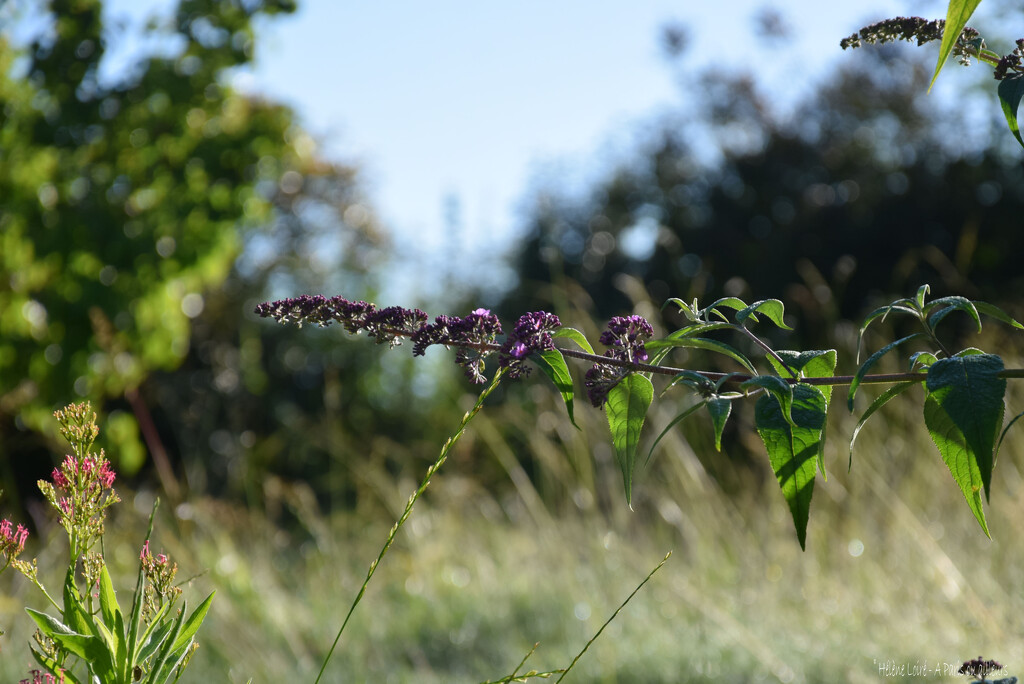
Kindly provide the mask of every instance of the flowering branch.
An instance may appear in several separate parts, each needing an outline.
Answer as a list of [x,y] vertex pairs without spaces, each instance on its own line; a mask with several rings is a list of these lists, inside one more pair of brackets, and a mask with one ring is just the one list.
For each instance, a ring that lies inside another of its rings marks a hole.
[[[653,327],[640,315],[612,318],[599,341],[611,348],[602,355],[565,347],[555,347],[551,333],[561,325],[556,315],[541,311],[523,315],[503,344],[494,340],[503,331],[500,321],[486,309],[477,309],[466,317],[438,316],[432,324],[426,324],[428,317],[423,311],[391,307],[380,309],[364,301],[352,302],[341,297],[328,298],[321,295],[302,295],[294,298],[262,303],[256,307],[255,314],[285,324],[329,326],[336,321],[353,335],[365,331],[379,343],[387,342],[390,348],[400,346],[403,338],[412,338],[414,355],[423,355],[427,347],[437,344],[466,351],[455,359],[473,382],[483,383],[482,362],[489,355],[499,353],[499,367],[510,369],[509,379],[521,378],[529,373],[523,368],[525,359],[535,352],[556,349],[564,356],[596,364],[588,373],[595,385],[605,383],[607,378],[627,372],[641,372],[674,377],[684,373],[696,373],[713,382],[722,380],[731,385],[740,385],[750,380],[754,375],[688,369],[644,362],[649,358],[642,342],[653,336]],[[924,381],[928,374],[924,372],[908,372],[863,375],[859,383],[884,384]],[[780,378],[790,384],[798,383],[821,386],[850,385],[856,377],[852,375],[832,376]],[[1024,369],[1005,369],[998,374],[1003,378],[1024,378]],[[756,337],[756,341],[770,353],[775,353]]]
[[[423,311],[348,301],[342,297],[305,296],[260,304],[255,313],[286,323],[328,325],[337,321],[351,333],[367,332],[380,343],[398,346],[405,337],[413,340],[413,353],[421,356],[430,345],[456,347],[456,361],[474,383],[483,383],[485,358],[498,354],[498,377],[520,378],[528,374],[527,359],[537,364],[559,391],[573,422],[575,392],[565,357],[592,362],[583,379],[589,401],[605,411],[617,460],[622,470],[628,504],[643,425],[654,395],[653,374],[673,377],[669,387],[679,384],[692,390],[697,399],[666,427],[662,434],[699,409],[706,408],[715,429],[717,450],[734,400],[757,395],[754,420],[793,516],[799,540],[803,547],[815,474],[824,468],[824,436],[832,385],[850,385],[846,403],[852,413],[857,390],[863,383],[886,383],[892,386],[870,403],[853,433],[850,449],[865,421],[895,396],[916,385],[925,387],[925,424],[984,532],[988,534],[978,482],[988,494],[995,457],[1006,430],[1002,425],[1006,378],[1024,378],[1023,369],[1005,369],[1002,358],[971,347],[951,354],[935,333],[936,326],[956,310],[971,316],[980,331],[982,314],[1024,331],[1024,326],[994,305],[955,296],[926,300],[930,287],[922,285],[914,298],[900,299],[869,314],[861,328],[861,337],[873,321],[897,314],[911,314],[924,329],[886,345],[862,362],[855,376],[835,376],[836,350],[776,351],[746,328],[763,317],[786,330],[783,302],[769,298],[749,305],[735,297],[722,298],[703,308],[671,298],[690,323],[661,339],[653,340],[653,326],[640,315],[611,318],[599,339],[608,349],[598,357],[582,332],[562,326],[557,316],[541,311],[524,314],[500,344],[501,323],[488,309],[477,309],[465,317],[437,316],[431,324]],[[673,348],[696,348],[723,354],[742,367],[747,373],[724,373],[676,368],[660,363]],[[909,372],[868,375],[868,371],[888,352],[914,339],[936,346],[910,355]],[[741,350],[705,335],[727,329],[751,339],[766,355],[772,371],[763,375]],[[580,349],[557,348],[553,340],[566,336]]]

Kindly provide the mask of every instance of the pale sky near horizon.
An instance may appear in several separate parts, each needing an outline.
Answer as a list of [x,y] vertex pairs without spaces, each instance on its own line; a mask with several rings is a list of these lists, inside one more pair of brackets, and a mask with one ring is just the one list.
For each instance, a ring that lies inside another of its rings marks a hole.
[[[744,67],[757,74],[778,102],[795,101],[832,62],[857,56],[839,49],[838,41],[867,22],[899,14],[944,17],[947,0],[844,0],[827,8],[813,0],[704,2],[684,0],[635,0],[629,3],[576,0],[523,0],[513,3],[455,1],[421,2],[359,2],[300,0],[298,13],[264,22],[258,32],[255,68],[236,80],[241,87],[290,104],[333,159],[358,164],[373,207],[402,249],[432,252],[445,242],[446,215],[451,216],[454,198],[464,243],[460,257],[471,260],[508,245],[521,223],[519,209],[532,182],[542,174],[556,178],[597,174],[617,150],[627,149],[642,125],[683,98],[661,48],[660,30],[668,21],[686,24],[692,41],[683,58],[698,67],[716,63],[733,70]],[[787,50],[772,52],[753,39],[756,14],[767,6],[780,13],[793,34]],[[107,0],[109,15],[139,17],[174,6],[173,0]]]

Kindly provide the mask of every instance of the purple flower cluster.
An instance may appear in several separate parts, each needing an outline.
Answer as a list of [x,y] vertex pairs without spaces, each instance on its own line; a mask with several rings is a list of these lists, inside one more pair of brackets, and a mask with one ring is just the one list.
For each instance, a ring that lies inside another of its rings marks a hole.
[[[394,348],[404,336],[412,339],[414,356],[422,356],[432,344],[456,347],[456,362],[464,368],[468,379],[477,384],[485,382],[484,367],[486,357],[497,351],[500,365],[512,380],[529,375],[530,369],[525,362],[531,354],[555,349],[552,333],[562,325],[558,316],[544,311],[531,312],[521,316],[500,347],[494,341],[503,331],[499,319],[487,309],[479,308],[464,317],[441,315],[428,324],[426,314],[418,309],[391,307],[381,309],[364,301],[352,302],[344,298],[304,295],[299,297],[260,304],[256,309],[256,314],[285,323],[313,323],[324,327],[338,321],[351,333],[366,332],[380,343],[387,342]],[[628,366],[649,359],[643,342],[653,336],[652,325],[641,316],[613,317],[599,340],[609,348],[603,356],[620,362],[616,364],[598,363],[586,373],[586,386],[590,400],[597,407],[603,406],[610,390],[632,369]]]
[[976,659],[964,662],[960,668],[957,674],[979,677],[983,682],[988,674],[1003,669],[1003,665],[993,660],[985,660],[979,655]]
[[500,321],[489,310],[480,308],[464,317],[438,316],[433,323],[427,324],[428,314],[418,309],[407,309],[395,306],[379,309],[373,304],[362,301],[353,302],[339,296],[328,298],[321,295],[303,295],[298,297],[260,304],[254,309],[257,315],[284,323],[311,323],[325,327],[334,322],[341,323],[349,333],[356,334],[364,331],[379,343],[387,343],[393,348],[405,337],[412,338],[414,355],[422,355],[429,346],[436,344],[458,347],[455,361],[466,370],[467,376],[475,383],[483,383],[484,358],[496,350],[495,336],[502,332]]
[[514,379],[524,377],[529,374],[530,369],[523,360],[532,353],[556,348],[550,332],[562,326],[558,316],[541,311],[524,314],[520,317],[513,330],[507,337],[500,350],[499,362],[501,366],[508,369],[510,378]]
[[387,343],[392,347],[400,344],[401,338],[411,336],[424,325],[427,319],[426,313],[418,309],[407,309],[400,307],[388,307],[380,310],[373,304],[362,301],[353,302],[339,296],[328,298],[321,295],[303,295],[298,297],[259,304],[255,310],[256,315],[266,318],[272,318],[282,323],[295,323],[300,327],[305,323],[312,323],[324,327],[328,326],[333,322],[341,323],[348,332],[354,334],[365,331],[379,343]]
[[[653,336],[653,329],[649,322],[641,316],[634,315],[627,317],[615,317],[610,320],[600,339],[601,343],[609,347],[604,356],[628,363],[645,362],[648,358],[643,341]],[[630,371],[627,367],[598,363],[591,367],[584,376],[588,397],[593,405],[600,408],[605,404],[609,392]]]
[[480,384],[486,380],[483,374],[485,358],[493,352],[495,347],[495,336],[503,332],[499,319],[487,309],[480,308],[462,318],[443,315],[436,317],[434,323],[420,327],[412,336],[414,355],[423,355],[428,347],[435,344],[457,346],[456,363],[464,368],[467,376],[473,383]]
[[[883,44],[899,40],[914,42],[920,46],[932,41],[940,41],[944,38],[945,20],[928,20],[918,17],[896,17],[863,27],[859,32],[841,40],[840,45],[842,49],[862,47],[865,43],[874,44]],[[961,64],[968,65],[971,57],[977,54],[976,44],[980,37],[978,31],[965,25],[952,48],[951,54],[959,59]],[[984,41],[979,46],[984,49]]]
[[1024,39],[1018,39],[1016,42],[1016,48],[1010,53],[1001,58],[994,70],[994,78],[997,80],[1003,80],[1007,78],[1011,69],[1014,73],[1013,76],[1019,76],[1022,70],[1022,59],[1024,59]]

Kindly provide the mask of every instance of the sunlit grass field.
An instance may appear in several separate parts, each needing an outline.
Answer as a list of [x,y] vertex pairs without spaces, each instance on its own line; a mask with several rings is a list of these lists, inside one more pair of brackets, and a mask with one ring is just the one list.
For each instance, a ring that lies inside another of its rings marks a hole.
[[[764,459],[760,468],[720,467],[730,456],[713,452],[709,424],[701,417],[667,437],[635,479],[632,511],[625,504],[619,472],[607,444],[603,413],[579,406],[580,432],[570,427],[552,392],[529,392],[539,407],[483,411],[460,446],[463,457],[496,460],[509,475],[501,494],[487,491],[461,471],[441,470],[375,577],[323,678],[328,682],[480,682],[508,676],[535,644],[540,644],[520,671],[564,668],[667,551],[674,555],[594,643],[565,682],[954,682],[960,662],[981,655],[1001,661],[1009,674],[1024,674],[1024,547],[1018,537],[1024,513],[1024,433],[1011,432],[997,461],[988,516],[993,540],[984,537],[919,419],[920,393],[896,400],[868,424],[858,441],[851,472],[847,472],[848,441],[855,421],[846,414],[844,389],[837,389],[830,412],[827,483],[818,477],[805,550],[799,548],[789,512]],[[267,483],[266,499],[298,521],[286,531],[275,528],[260,514],[204,498],[161,514],[153,544],[180,563],[179,580],[196,575],[185,595],[194,603],[214,588],[218,593],[185,682],[312,682],[366,572],[416,482],[376,475],[380,500],[350,513],[325,516],[303,484]],[[45,607],[37,592],[12,571],[0,576],[0,625],[9,632],[0,640],[0,679],[15,683],[31,670],[29,621],[19,606]],[[108,523],[107,554],[121,596],[129,597],[152,495],[122,491],[125,500]],[[63,537],[53,534],[53,544],[28,549],[47,568],[63,563]],[[522,430],[528,453],[502,443],[498,427],[510,421]],[[674,416],[670,401],[654,402],[649,439]],[[1024,392],[1010,383],[1008,418],[1024,409]],[[748,423],[739,430],[739,440],[758,439]],[[529,452],[532,479],[522,465]]]

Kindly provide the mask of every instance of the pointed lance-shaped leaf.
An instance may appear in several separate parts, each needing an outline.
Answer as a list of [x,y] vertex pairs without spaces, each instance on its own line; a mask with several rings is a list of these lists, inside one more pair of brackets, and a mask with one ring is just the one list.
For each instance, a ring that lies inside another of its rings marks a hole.
[[912,387],[921,383],[917,381],[906,381],[891,386],[871,403],[859,420],[852,434],[849,447],[849,457],[848,470],[852,469],[852,460],[854,444],[861,430],[872,415],[880,409],[892,399]]
[[967,22],[982,0],[950,0],[948,5],[942,42],[935,70],[929,86],[929,92],[937,78]]
[[769,375],[758,375],[743,382],[740,387],[745,391],[755,387],[764,389],[777,398],[780,404],[783,416],[786,421],[792,424],[791,412],[791,407],[793,400],[793,387],[794,386],[777,376]]
[[737,362],[752,374],[756,374],[756,369],[748,358],[738,350],[728,344],[711,339],[703,338],[681,337],[683,338],[668,338],[647,342],[644,347],[649,351],[657,351],[665,347],[688,348],[698,348],[718,353],[726,356]]
[[649,462],[657,445],[671,429],[691,415],[695,413],[708,402],[700,401],[684,410],[670,421],[654,441],[649,451],[647,458],[647,462]]
[[860,353],[864,334],[868,327],[876,320],[880,319],[884,321],[890,312],[896,311],[917,317],[920,311],[912,307],[916,307],[916,302],[908,299],[902,299],[885,306],[877,308],[866,317],[859,330],[857,344],[857,354],[856,359],[859,364]]
[[924,313],[928,315],[928,325],[933,331],[938,323],[951,313],[955,311],[963,311],[972,317],[980,333],[982,328],[979,313],[972,301],[966,298],[958,296],[951,296],[934,300],[925,307]]
[[748,316],[757,322],[757,317],[753,314],[761,314],[765,316],[781,329],[788,330],[793,329],[784,322],[784,305],[780,300],[774,299],[769,299],[756,302],[736,313],[735,317],[736,323],[742,323]]
[[717,452],[721,452],[721,441],[724,428],[731,413],[732,403],[730,400],[717,397],[713,397],[706,402],[707,411],[711,417],[715,432],[715,444]]
[[647,411],[653,399],[653,385],[645,375],[632,373],[626,376],[609,391],[605,407],[616,458],[622,471],[627,504],[631,501],[632,478],[641,431],[645,420]]
[[799,383],[793,387],[792,418],[788,421],[776,394],[768,394],[759,398],[755,406],[755,419],[758,432],[767,449],[772,467],[791,512],[801,548],[805,548],[807,526],[816,470],[816,459],[826,418],[826,403],[823,395],[817,387]]
[[[823,377],[833,378],[837,360],[837,350],[809,350],[800,352],[787,350],[780,350],[775,353],[792,369],[798,371],[800,378]],[[824,447],[827,429],[827,420],[822,429],[817,457],[818,468],[823,477],[827,479],[824,457]],[[832,385],[817,386],[825,400],[825,409],[827,413],[833,387]],[[767,353],[766,357],[776,371],[781,375],[785,370],[772,355]]]
[[854,409],[854,400],[857,390],[870,369],[880,359],[886,354],[901,345],[912,340],[926,337],[926,333],[920,332],[906,336],[887,345],[870,356],[858,369],[850,384],[847,402],[849,411],[852,413]]
[[979,486],[989,495],[996,439],[1002,426],[1006,380],[998,376],[1005,366],[1000,356],[989,354],[971,354],[937,361],[928,370],[927,381],[926,424],[947,465],[970,503]]
[[574,342],[584,351],[591,354],[595,353],[593,348],[583,333],[575,328],[567,327],[561,327],[551,333],[552,338],[563,338],[568,339]]
[[556,349],[550,349],[535,353],[532,358],[541,370],[553,383],[563,399],[571,422],[575,428],[580,429],[574,419],[574,390],[571,376],[563,355]]
[[1019,143],[1024,147],[1024,139],[1021,134],[1017,115],[1020,102],[1024,94],[1024,75],[1016,75],[1002,79],[997,89],[1001,107],[1010,130]]
[[976,309],[981,313],[994,318],[1015,328],[1024,330],[1024,325],[1010,316],[1000,308],[987,302],[975,300],[973,303]]

